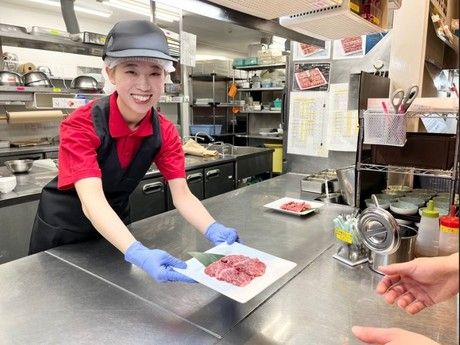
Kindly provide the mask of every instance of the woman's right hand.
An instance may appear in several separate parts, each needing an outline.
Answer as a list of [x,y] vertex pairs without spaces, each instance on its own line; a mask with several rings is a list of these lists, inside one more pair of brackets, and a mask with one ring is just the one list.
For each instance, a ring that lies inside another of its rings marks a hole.
[[378,267],[385,275],[377,286],[376,291],[384,296],[385,300],[390,304],[397,302],[398,306],[411,314],[417,313],[425,308],[448,299],[456,295],[459,290],[459,283],[458,276],[459,270],[458,253],[445,257],[423,258],[418,258],[409,262]]
[[183,261],[162,250],[156,249],[150,249],[144,246],[139,242],[135,240],[128,248],[125,254],[125,260],[141,268],[157,281],[160,282],[173,282],[178,281],[191,283],[195,283],[194,280],[174,270],[173,267],[185,269],[188,265]]
[[425,336],[397,328],[381,328],[367,327],[355,326],[351,329],[353,333],[358,339],[367,344],[386,345],[407,345],[411,344],[424,345],[438,345],[440,344]]

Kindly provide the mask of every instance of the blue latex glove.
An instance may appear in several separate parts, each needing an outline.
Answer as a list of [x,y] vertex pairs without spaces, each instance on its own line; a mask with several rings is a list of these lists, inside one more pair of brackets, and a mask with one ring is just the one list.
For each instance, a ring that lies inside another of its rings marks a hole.
[[240,242],[238,234],[235,229],[226,227],[218,222],[214,222],[207,228],[205,234],[205,238],[216,245],[226,241],[228,244],[232,244],[235,242]]
[[168,253],[162,250],[156,249],[150,249],[142,245],[140,242],[137,241],[129,246],[125,254],[125,260],[141,268],[145,271],[158,282],[171,282],[175,281],[190,282],[195,282],[194,280],[178,272],[174,271],[172,267],[182,268],[183,269],[187,267],[187,263],[172,256]]

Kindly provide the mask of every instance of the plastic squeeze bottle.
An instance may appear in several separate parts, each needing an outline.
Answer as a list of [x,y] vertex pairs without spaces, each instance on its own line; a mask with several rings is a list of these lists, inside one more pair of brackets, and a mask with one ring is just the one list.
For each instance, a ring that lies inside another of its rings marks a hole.
[[439,227],[439,211],[434,207],[434,203],[431,199],[427,205],[427,207],[422,210],[422,214],[415,245],[415,253],[417,257],[422,257],[426,256],[430,257],[438,255]]
[[449,255],[459,251],[459,217],[455,217],[456,206],[452,205],[450,209],[450,214],[446,216],[442,216],[440,219],[439,247],[439,255]]

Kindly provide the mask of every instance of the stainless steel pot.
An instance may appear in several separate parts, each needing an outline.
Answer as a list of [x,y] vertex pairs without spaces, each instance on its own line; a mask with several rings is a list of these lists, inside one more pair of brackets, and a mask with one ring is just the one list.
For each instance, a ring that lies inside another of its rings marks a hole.
[[53,86],[47,75],[45,73],[38,71],[33,71],[27,73],[23,75],[24,83],[24,85],[29,86],[36,86],[51,87]]
[[33,160],[31,159],[24,159],[20,160],[15,160],[5,161],[4,163],[7,168],[13,173],[22,173],[27,172],[32,168],[33,164]]
[[380,254],[373,251],[371,252],[371,256],[369,262],[369,267],[374,271],[380,274],[384,274],[378,270],[378,266],[382,266],[397,263],[401,263],[410,261],[415,258],[415,244],[416,238],[418,233],[416,229],[404,225],[400,225],[400,244],[398,249],[394,253],[390,254]]
[[15,72],[9,71],[0,71],[0,85],[5,86],[19,86],[24,85],[23,82],[21,75]]
[[93,77],[85,75],[83,75],[77,77],[72,80],[70,86],[72,89],[76,89],[84,91],[96,91],[100,90],[97,80]]

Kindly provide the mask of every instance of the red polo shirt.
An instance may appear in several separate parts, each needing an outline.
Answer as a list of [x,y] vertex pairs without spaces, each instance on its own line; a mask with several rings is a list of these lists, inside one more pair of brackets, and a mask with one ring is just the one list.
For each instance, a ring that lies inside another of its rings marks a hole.
[[[93,124],[91,112],[94,100],[76,110],[61,123],[60,132],[59,159],[58,189],[71,189],[78,180],[90,177],[101,177],[101,172],[97,160],[97,151],[100,145],[100,141]],[[151,110],[149,111],[136,129],[131,130],[123,118],[117,105],[117,95],[115,91],[110,97],[109,131],[111,136],[116,142],[118,157],[122,168],[126,168],[130,163],[145,137],[153,134]],[[159,113],[159,119],[162,142],[161,147],[155,158],[154,162],[166,180],[185,177],[185,160],[179,135],[174,124],[163,115]]]

